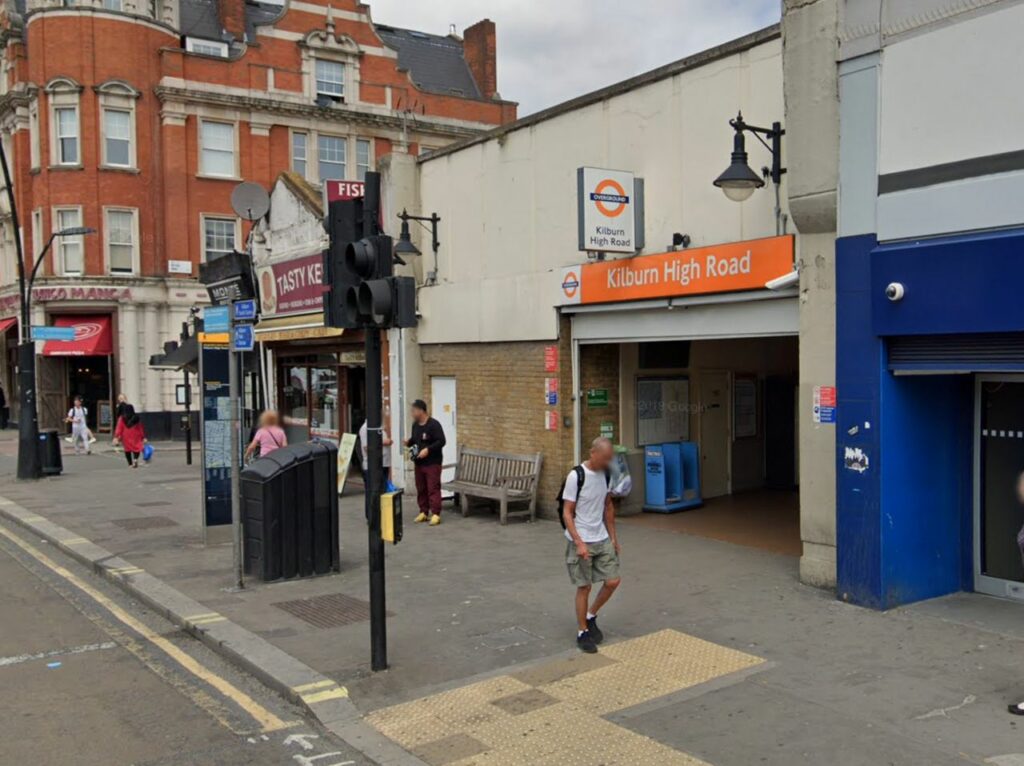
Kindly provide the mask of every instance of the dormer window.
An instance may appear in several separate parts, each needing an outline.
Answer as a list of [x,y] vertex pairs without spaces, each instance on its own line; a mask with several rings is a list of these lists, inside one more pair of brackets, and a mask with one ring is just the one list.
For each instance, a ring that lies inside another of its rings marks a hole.
[[329,107],[334,104],[357,103],[359,99],[360,60],[362,52],[357,43],[347,35],[335,35],[332,23],[327,30],[315,30],[307,34],[299,43],[302,53],[303,86],[306,96],[320,107]]
[[318,58],[315,63],[316,85],[316,92],[318,96],[323,95],[336,100],[344,100],[345,88],[345,67],[343,63],[335,61],[320,59]]

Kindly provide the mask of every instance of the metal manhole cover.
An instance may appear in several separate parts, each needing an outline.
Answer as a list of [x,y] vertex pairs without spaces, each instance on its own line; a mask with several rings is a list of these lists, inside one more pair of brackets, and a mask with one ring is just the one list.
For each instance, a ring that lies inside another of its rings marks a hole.
[[150,501],[148,502],[136,503],[135,506],[141,508],[152,507],[165,506],[169,506],[173,504],[167,501]]
[[144,517],[139,517],[116,519],[111,520],[112,523],[128,531],[133,531],[167,527],[178,526],[177,522],[164,516],[146,516]]
[[334,628],[368,620],[370,615],[369,610],[369,602],[343,594],[329,594],[309,598],[275,603],[274,606],[317,628]]

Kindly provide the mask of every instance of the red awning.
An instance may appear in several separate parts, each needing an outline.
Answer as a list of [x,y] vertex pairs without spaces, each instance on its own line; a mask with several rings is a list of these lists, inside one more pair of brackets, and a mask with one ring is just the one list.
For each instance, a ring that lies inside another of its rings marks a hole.
[[19,320],[15,317],[9,317],[11,318],[0,319],[0,335],[6,333],[11,327],[16,325]]
[[53,327],[75,327],[75,339],[71,341],[46,341],[42,354],[48,356],[108,356],[112,354],[111,316],[107,315],[78,315],[74,316],[59,316],[54,319]]

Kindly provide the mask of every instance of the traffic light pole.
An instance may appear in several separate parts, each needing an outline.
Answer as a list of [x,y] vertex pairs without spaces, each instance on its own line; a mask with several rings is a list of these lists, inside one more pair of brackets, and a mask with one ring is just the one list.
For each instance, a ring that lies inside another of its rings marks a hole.
[[387,670],[386,606],[385,595],[385,549],[381,531],[380,501],[383,490],[382,399],[382,366],[381,331],[367,327],[365,335],[367,423],[367,453],[368,463],[366,497],[366,512],[368,520],[368,539],[371,653],[371,666],[374,671]]

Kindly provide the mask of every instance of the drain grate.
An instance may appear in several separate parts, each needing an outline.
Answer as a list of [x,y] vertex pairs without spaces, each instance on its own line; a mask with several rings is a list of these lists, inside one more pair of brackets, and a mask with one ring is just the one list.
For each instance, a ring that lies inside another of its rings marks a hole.
[[330,594],[303,599],[275,603],[274,606],[301,620],[317,628],[334,628],[368,620],[370,615],[369,610],[369,602],[340,593]]
[[143,517],[136,517],[117,519],[112,519],[111,522],[125,530],[130,531],[134,531],[178,526],[177,522],[169,518],[162,516],[147,516]]

